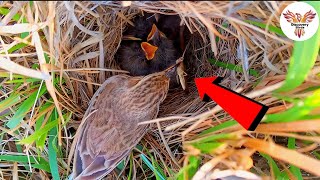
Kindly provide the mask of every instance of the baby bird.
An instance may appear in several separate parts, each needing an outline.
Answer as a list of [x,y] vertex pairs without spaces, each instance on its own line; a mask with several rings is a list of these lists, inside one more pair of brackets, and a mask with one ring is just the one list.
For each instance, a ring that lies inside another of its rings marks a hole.
[[130,72],[130,75],[136,76],[145,75],[161,71],[165,69],[174,64],[179,57],[178,51],[174,45],[172,40],[170,40],[153,24],[150,32],[147,37],[141,39],[146,39],[146,41],[132,40],[122,41],[121,45],[116,55],[116,60],[122,69]]
[[165,34],[168,38],[169,39],[174,41],[174,46],[180,48],[178,48],[180,53],[182,53],[185,49],[185,41],[187,37],[189,34],[187,29],[185,29],[185,25],[180,25],[181,21],[180,17],[177,15],[169,15],[157,14],[156,19],[157,23],[156,23],[159,28],[159,30]]
[[86,112],[83,121],[78,130],[79,134],[76,145],[74,159],[73,176],[75,180],[94,179],[101,179],[109,173],[129,154],[131,150],[140,140],[145,135],[148,125],[138,125],[138,123],[156,118],[159,110],[159,105],[166,97],[169,86],[169,76],[177,69],[174,67],[164,71],[148,75],[144,77],[140,76],[134,77],[126,75],[119,75],[113,76],[106,80],[94,95]]
[[[175,64],[177,59],[179,58],[179,54],[177,49],[174,45],[173,41],[168,39],[156,26],[157,25],[153,24],[150,32],[146,38],[146,41],[139,41],[135,40],[129,41],[122,41],[121,45],[118,51],[116,56],[116,60],[122,69],[129,71],[131,76],[139,76],[151,74],[157,72],[163,71],[170,66]],[[177,77],[176,79],[177,74],[174,72],[170,78],[170,86],[172,87],[178,84]]]
[[147,39],[147,37],[152,28],[152,25],[156,23],[156,19],[154,15],[150,13],[144,13],[143,17],[142,15],[140,15],[136,16],[133,21],[134,21],[134,26],[129,26],[125,32],[124,35],[126,37],[133,37],[138,38],[142,41],[146,41]]
[[[184,38],[185,40],[184,26],[180,26],[180,17],[176,15],[165,15],[144,13],[146,14],[143,16],[138,16],[134,19],[135,27],[130,26],[125,32],[123,36],[123,40],[115,56],[116,61],[122,70],[129,71],[131,76],[139,76],[159,72],[176,63],[176,62],[182,55],[185,49]],[[177,73],[170,76],[170,88],[178,86],[181,79],[179,73],[179,81]],[[183,67],[183,63],[181,63],[181,67]]]

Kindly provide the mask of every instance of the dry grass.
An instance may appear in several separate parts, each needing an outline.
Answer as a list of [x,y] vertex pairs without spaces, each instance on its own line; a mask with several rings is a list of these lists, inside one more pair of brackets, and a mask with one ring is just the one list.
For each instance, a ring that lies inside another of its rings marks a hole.
[[[201,135],[206,130],[233,119],[213,102],[206,103],[199,100],[193,78],[216,75],[225,77],[221,84],[269,106],[268,114],[281,113],[294,106],[297,99],[304,100],[314,93],[307,88],[319,86],[320,82],[319,78],[320,68],[319,56],[313,69],[303,84],[292,91],[280,94],[271,94],[283,84],[293,49],[292,41],[274,32],[262,29],[243,20],[259,21],[269,26],[279,27],[279,14],[290,2],[237,2],[131,2],[128,7],[123,7],[121,2],[104,1],[98,2],[17,2],[1,2],[1,9],[9,9],[8,14],[2,16],[0,31],[0,100],[4,106],[0,108],[1,137],[0,178],[7,179],[18,177],[24,179],[67,177],[69,172],[68,159],[73,138],[91,98],[98,87],[110,76],[126,72],[119,69],[113,58],[121,41],[123,31],[135,15],[141,11],[166,14],[178,14],[189,30],[193,34],[184,59],[187,68],[188,78],[189,94],[184,93],[180,88],[172,89],[160,109],[159,119],[146,121],[154,125],[150,132],[143,139],[131,155],[122,174],[115,171],[109,177],[133,177],[144,179],[153,174],[144,164],[139,153],[145,154],[150,159],[152,155],[167,177],[173,177],[182,167],[186,167],[193,157],[202,157],[200,168],[196,175],[200,179],[213,173],[213,169],[253,170],[257,175],[275,178],[276,174],[256,151],[267,154],[279,161],[280,168],[287,172],[289,177],[295,177],[288,169],[288,164],[292,164],[305,171],[302,176],[319,176],[320,161],[311,156],[313,152],[319,152],[319,119],[300,122],[285,122],[260,125],[255,132],[247,132],[237,125],[226,127]],[[217,147],[209,152],[204,152],[193,144],[220,134],[228,136],[216,139]],[[42,130],[55,119],[57,128],[43,132],[36,138],[21,146],[17,145],[20,140]],[[210,64],[209,59],[216,59],[222,62],[234,64],[243,68],[244,73]],[[290,150],[284,147],[287,143],[276,143],[275,137],[294,137],[297,148]],[[44,171],[45,167],[27,166],[36,163],[29,157],[40,157],[50,162],[50,172]],[[15,163],[3,157],[24,155],[29,159]],[[245,66],[258,72],[259,76],[250,76]],[[309,114],[319,115],[319,108]],[[10,126],[7,124],[13,120],[17,123]],[[29,105],[21,105],[29,99]],[[186,176],[188,172],[181,172]]]

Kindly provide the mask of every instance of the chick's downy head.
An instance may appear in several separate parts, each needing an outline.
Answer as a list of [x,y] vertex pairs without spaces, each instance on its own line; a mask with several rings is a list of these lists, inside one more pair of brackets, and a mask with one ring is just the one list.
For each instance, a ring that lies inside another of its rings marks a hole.
[[141,39],[141,40],[146,41],[147,36],[149,33],[152,27],[152,26],[155,22],[156,21],[154,16],[150,13],[145,13],[144,16],[136,16],[133,21],[134,21],[134,26],[129,25],[129,26],[126,30],[125,35]]
[[122,42],[117,54],[117,60],[121,68],[130,72],[131,75],[136,76],[145,75],[161,71],[167,68],[171,65],[175,64],[175,62],[179,57],[177,49],[174,45],[173,41],[168,39],[153,23],[151,30],[148,35],[146,41],[122,41]]
[[178,51],[176,47],[174,45],[173,41],[167,38],[164,33],[162,33],[153,23],[153,25],[152,29],[147,38],[148,42],[146,42],[157,48],[154,48],[155,52],[152,51],[144,54],[147,56],[151,56],[149,54],[154,57],[153,58],[149,60],[151,64],[153,69],[155,69],[155,71],[161,71],[165,69],[174,64],[179,57]]

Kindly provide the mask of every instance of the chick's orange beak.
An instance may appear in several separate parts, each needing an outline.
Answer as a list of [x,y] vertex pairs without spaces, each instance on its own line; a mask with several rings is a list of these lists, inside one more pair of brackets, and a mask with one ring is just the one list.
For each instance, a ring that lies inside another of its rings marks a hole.
[[164,33],[163,33],[159,30],[158,29],[154,23],[152,26],[152,28],[150,32],[147,37],[147,41],[149,41],[154,38],[156,37],[154,36],[159,36],[159,35],[163,37],[166,37]]
[[148,60],[152,60],[154,58],[155,54],[156,50],[157,52],[158,47],[156,46],[154,46],[146,42],[142,42],[141,45],[141,47],[145,53],[145,55],[147,59]]
[[157,30],[157,28],[155,24],[154,25],[153,23],[152,28],[149,34],[148,33],[147,41],[149,41],[153,36]]

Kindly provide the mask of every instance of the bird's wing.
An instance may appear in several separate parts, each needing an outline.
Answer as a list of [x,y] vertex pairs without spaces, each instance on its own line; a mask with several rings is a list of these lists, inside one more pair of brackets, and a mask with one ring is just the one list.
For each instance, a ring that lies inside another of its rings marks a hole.
[[[119,123],[118,119],[117,121],[113,111],[107,111],[102,114],[98,112],[95,117],[95,123],[89,121],[84,128],[84,132],[80,138],[79,143],[77,147],[77,156],[75,162],[74,162],[77,170],[76,173],[78,175],[76,179],[100,179],[110,172],[129,154],[131,150],[140,140],[143,136],[146,131],[146,126],[138,126],[133,124],[130,126],[131,128],[124,131],[123,127],[125,122]],[[98,121],[104,121],[103,118],[112,118],[112,123],[111,120],[101,125]]]
[[313,13],[311,10],[306,13],[304,15],[301,21],[301,22],[305,23],[309,23],[312,22],[312,21],[315,17],[316,13]]
[[139,126],[128,119],[123,119],[125,118],[114,110],[112,105],[121,100],[118,94],[115,90],[122,86],[121,82],[129,76],[120,76],[115,78],[109,79],[98,89],[92,99],[89,107],[85,114],[84,123],[80,130],[79,128],[80,133],[75,151],[74,164],[74,175],[75,179],[100,179],[113,170],[123,158],[128,155],[130,151],[143,136],[146,131],[147,126]]
[[293,23],[298,23],[299,22],[296,17],[295,14],[288,10],[287,11],[286,13],[283,13],[284,16],[288,22]]

